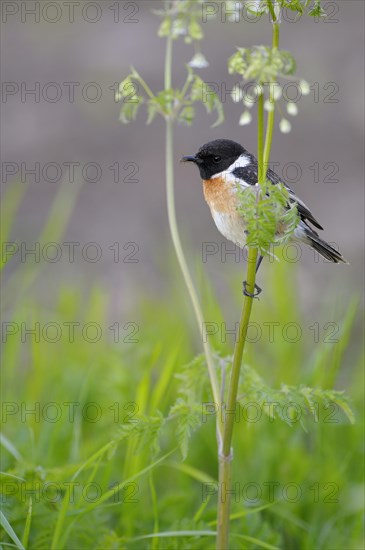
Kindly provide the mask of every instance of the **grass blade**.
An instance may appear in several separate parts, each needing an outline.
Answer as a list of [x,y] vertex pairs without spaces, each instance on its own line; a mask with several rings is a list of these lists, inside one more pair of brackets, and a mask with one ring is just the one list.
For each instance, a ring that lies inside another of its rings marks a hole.
[[21,550],[25,550],[24,546],[23,545],[19,539],[2,511],[0,511],[0,523],[3,528],[8,535],[13,541],[18,549]]

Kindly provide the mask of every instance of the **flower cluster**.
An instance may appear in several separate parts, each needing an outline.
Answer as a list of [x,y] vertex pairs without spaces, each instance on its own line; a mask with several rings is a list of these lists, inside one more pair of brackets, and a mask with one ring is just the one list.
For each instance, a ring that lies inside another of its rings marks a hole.
[[[232,98],[234,102],[243,102],[245,109],[240,118],[239,125],[249,124],[252,120],[250,110],[257,101],[258,97],[264,94],[265,99],[264,107],[267,112],[274,111],[277,106],[282,116],[279,127],[283,133],[289,133],[291,129],[291,123],[284,115],[283,110],[278,102],[281,100],[286,103],[286,113],[291,116],[296,116],[298,112],[297,104],[286,97],[283,93],[283,88],[276,80],[281,79],[285,80],[295,72],[296,64],[292,55],[287,51],[265,46],[256,46],[250,49],[246,48],[238,48],[236,53],[232,55],[228,62],[228,69],[230,74],[239,74],[242,78],[242,82],[251,82],[250,93],[246,92],[240,85],[236,85],[232,92]],[[304,80],[296,79],[300,95],[309,95],[311,86]]]
[[188,64],[192,68],[198,69],[205,68],[209,65],[208,61],[199,49],[199,43],[204,37],[203,29],[200,23],[202,10],[203,0],[182,0],[176,1],[173,0],[165,3],[165,9],[161,10],[153,10],[155,14],[163,18],[158,31],[158,37],[170,37],[174,40],[178,40],[179,38],[183,38],[186,44],[194,44],[195,50],[193,57]]
[[134,120],[141,105],[146,104],[148,113],[147,124],[151,123],[157,115],[190,125],[192,124],[195,116],[195,103],[199,102],[203,103],[208,113],[215,111],[217,114],[217,120],[213,126],[219,125],[224,119],[223,106],[217,94],[212,92],[206,94],[207,84],[197,75],[193,71],[188,65],[188,74],[185,83],[181,89],[167,89],[154,94],[147,84],[135,69],[120,83],[118,90],[115,96],[116,101],[121,101],[122,105],[120,113],[120,121],[125,124]]

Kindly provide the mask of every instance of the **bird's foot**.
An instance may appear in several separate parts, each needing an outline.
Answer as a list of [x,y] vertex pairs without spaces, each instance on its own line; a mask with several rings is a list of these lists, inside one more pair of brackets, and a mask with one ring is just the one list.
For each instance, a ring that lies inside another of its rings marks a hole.
[[243,281],[243,295],[252,298],[258,298],[258,297],[262,291],[262,290],[256,283],[255,286],[256,293],[253,293],[253,294],[247,291],[247,281]]

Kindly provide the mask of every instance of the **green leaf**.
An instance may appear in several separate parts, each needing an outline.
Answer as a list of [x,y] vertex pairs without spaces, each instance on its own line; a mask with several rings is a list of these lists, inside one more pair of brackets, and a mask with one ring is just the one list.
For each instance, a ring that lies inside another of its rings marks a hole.
[[300,0],[288,0],[290,1],[284,0],[280,0],[281,2],[281,7],[286,9],[290,9],[292,11],[296,11],[299,15],[303,14],[304,10],[304,6],[301,2]]
[[212,126],[212,128],[214,128],[218,126],[223,122],[224,122],[225,116],[223,106],[218,97],[217,100],[215,103],[215,110],[217,111],[218,117],[216,121]]
[[238,538],[248,542],[255,548],[262,548],[266,550],[280,550],[279,548],[259,539],[250,536],[233,533],[231,534],[236,538]]
[[256,0],[254,1],[250,0],[246,3],[246,7],[248,12],[256,15],[259,16],[263,15],[264,13],[268,13],[268,9],[267,4],[264,0]]
[[188,27],[188,32],[190,36],[193,40],[201,40],[204,36],[204,34],[200,25],[197,21],[196,19],[191,19],[190,23]]
[[325,390],[319,387],[313,388],[301,385],[297,387],[283,384],[279,389],[273,388],[266,384],[261,376],[250,366],[244,365],[242,371],[239,390],[241,395],[238,400],[239,406],[244,407],[245,404],[251,402],[256,403],[266,415],[272,419],[278,418],[290,426],[292,426],[298,423],[297,413],[300,411],[299,419],[303,428],[305,428],[302,417],[304,415],[314,418],[315,422],[318,422],[318,415],[317,415],[319,404],[328,408],[333,403],[339,406],[352,424],[354,421],[354,416],[347,398],[343,391],[329,390]]
[[158,30],[158,36],[161,37],[166,37],[170,35],[172,26],[171,23],[171,19],[169,16],[162,21]]
[[315,0],[314,6],[313,7],[308,13],[309,16],[314,17],[318,17],[316,18],[323,17],[327,17],[327,15],[321,5],[321,0]]
[[185,106],[179,114],[178,118],[179,122],[185,123],[186,124],[190,126],[193,122],[195,115],[195,111],[194,107],[190,106]]
[[171,408],[169,414],[169,418],[177,418],[177,426],[176,433],[178,438],[178,442],[183,460],[187,457],[188,449],[188,442],[192,434],[202,423],[202,407],[201,402],[197,403],[192,403],[182,398],[178,398],[174,405]]
[[165,419],[161,413],[157,411],[155,416],[140,416],[136,418],[137,422],[132,422],[121,424],[119,431],[119,439],[123,441],[131,439],[135,439],[137,443],[136,453],[141,452],[145,447],[149,447],[153,455],[155,455],[160,451],[159,439],[162,429],[165,423]]
[[22,539],[22,543],[25,548],[27,548],[28,544],[30,531],[32,516],[32,499],[33,498],[29,497],[29,501],[28,508],[25,525]]
[[120,111],[119,119],[122,123],[127,124],[135,119],[137,115],[138,110],[142,102],[143,101],[135,103],[135,102],[124,103]]
[[1,510],[0,512],[0,524],[3,528],[4,530],[15,544],[16,548],[20,550],[25,550],[25,549],[12,527],[5,516]]

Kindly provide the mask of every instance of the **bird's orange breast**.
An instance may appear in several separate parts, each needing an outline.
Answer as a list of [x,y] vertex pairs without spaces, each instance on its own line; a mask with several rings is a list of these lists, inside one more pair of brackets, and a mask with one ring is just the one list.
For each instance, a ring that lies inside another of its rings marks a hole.
[[236,210],[237,198],[231,184],[228,183],[225,178],[216,177],[208,180],[203,180],[203,185],[204,197],[210,208],[220,213],[233,214]]
[[209,180],[203,180],[203,186],[205,199],[209,206],[215,223],[218,229],[222,235],[240,247],[244,247],[246,240],[245,222],[242,216],[237,209],[237,195],[235,187],[231,180],[227,182],[225,178],[216,177]]

